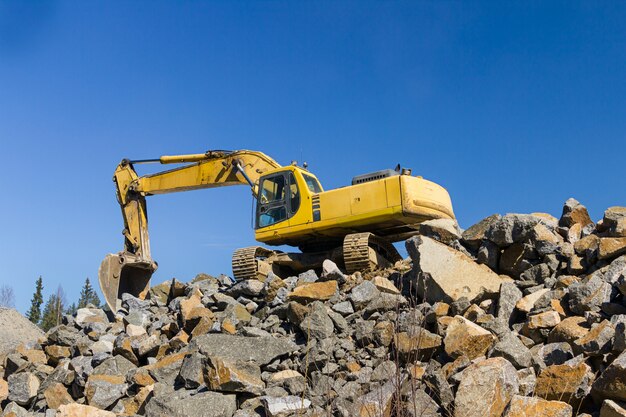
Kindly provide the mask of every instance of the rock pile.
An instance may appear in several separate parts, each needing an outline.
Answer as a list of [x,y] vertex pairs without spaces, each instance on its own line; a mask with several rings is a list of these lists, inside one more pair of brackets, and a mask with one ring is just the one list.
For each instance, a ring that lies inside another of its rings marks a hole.
[[419,235],[405,242],[410,258],[383,272],[345,275],[329,260],[319,272],[312,271],[283,279],[272,274],[263,282],[253,280],[235,283],[225,276],[216,278],[201,274],[187,285],[175,280],[153,287],[146,301],[124,294],[122,307],[111,320],[101,309],[85,308],[50,331],[40,342],[22,345],[4,357],[0,371],[0,401],[4,416],[237,416],[343,416],[564,417],[577,416],[626,417],[626,208],[610,207],[597,225],[591,221],[585,207],[574,200],[567,200],[560,220],[545,214],[491,216],[462,232],[453,222],[439,220],[422,223]]

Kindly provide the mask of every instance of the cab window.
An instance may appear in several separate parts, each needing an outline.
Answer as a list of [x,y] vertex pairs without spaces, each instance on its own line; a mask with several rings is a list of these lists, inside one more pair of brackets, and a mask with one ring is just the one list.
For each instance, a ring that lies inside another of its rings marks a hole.
[[313,193],[318,193],[322,192],[322,189],[320,184],[318,180],[315,178],[309,175],[302,173],[303,177],[306,183],[309,190]]
[[300,204],[300,193],[294,175],[291,173],[283,173],[262,179],[260,186],[260,190],[257,208],[257,228],[260,228],[272,225],[287,219],[295,214],[299,208]]

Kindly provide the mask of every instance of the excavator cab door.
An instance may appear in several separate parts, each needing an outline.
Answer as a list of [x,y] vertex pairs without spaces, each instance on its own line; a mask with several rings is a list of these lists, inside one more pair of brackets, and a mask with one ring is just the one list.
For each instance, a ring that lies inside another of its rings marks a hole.
[[297,211],[300,205],[300,195],[297,183],[292,172],[281,172],[261,179],[260,184],[257,208],[256,225],[257,229],[270,226],[286,220],[294,215]]

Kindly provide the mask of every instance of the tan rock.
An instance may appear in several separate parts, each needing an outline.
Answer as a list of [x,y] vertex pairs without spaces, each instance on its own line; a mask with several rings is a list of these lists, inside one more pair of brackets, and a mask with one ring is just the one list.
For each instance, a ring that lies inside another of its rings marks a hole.
[[121,400],[122,404],[123,412],[118,415],[120,416],[133,416],[142,413],[148,400],[151,396],[153,391],[154,386],[142,386],[139,390],[135,396],[128,398],[124,398]]
[[130,324],[129,323],[126,327],[126,333],[127,333],[129,337],[136,337],[141,336],[146,334],[146,330],[141,326]]
[[61,405],[55,417],[116,417],[115,413],[108,411],[99,409],[91,406],[72,403],[73,404]]
[[72,398],[63,384],[57,382],[53,383],[46,388],[43,394],[47,404],[49,408],[54,409],[58,409],[61,405],[73,403],[74,402]]
[[537,314],[528,317],[528,329],[543,329],[552,328],[559,324],[561,320],[559,313],[555,311],[548,311]]
[[261,377],[260,367],[252,362],[234,361],[229,361],[214,357],[209,357],[209,362],[206,371],[206,381],[208,386],[214,391],[235,392],[243,392],[255,394],[260,394],[265,387],[265,385]]
[[418,362],[418,363],[411,364],[407,366],[407,369],[411,378],[417,380],[422,380],[423,377],[426,372],[426,366]]
[[550,401],[535,397],[527,397],[515,395],[512,400],[508,411],[505,415],[505,417],[572,417],[573,409],[569,404],[559,401]]
[[4,379],[0,378],[0,403],[8,398],[9,393],[8,384]]
[[153,385],[156,382],[149,373],[149,371],[145,368],[140,368],[133,374],[131,378],[131,382],[141,387]]
[[507,406],[520,387],[515,369],[505,358],[495,357],[471,365],[463,371],[454,403],[454,417],[498,417],[502,416]]
[[599,243],[598,254],[598,259],[606,259],[613,258],[626,253],[626,237],[614,238],[609,237],[605,238],[601,238]]
[[586,321],[583,317],[573,316],[564,319],[553,328],[549,334],[548,339],[548,343],[565,342],[572,344],[578,339],[586,335],[590,329]]
[[602,223],[603,228],[607,229],[609,236],[616,237],[626,237],[626,207],[613,206],[609,208],[605,211]]
[[221,324],[221,329],[223,333],[229,334],[233,335],[237,333],[237,330],[235,325],[229,319],[225,319]]
[[54,365],[58,364],[59,360],[70,357],[71,351],[69,347],[65,346],[54,345],[50,345],[45,347],[45,351],[48,357],[50,364]]
[[184,322],[193,318],[197,317],[197,313],[194,312],[194,309],[198,308],[203,308],[202,300],[202,296],[198,291],[191,294],[187,299],[183,299],[180,303],[180,311]]
[[473,322],[474,322],[480,317],[486,314],[485,311],[478,306],[474,304],[472,304],[465,312],[463,315],[465,318]]
[[437,317],[441,317],[449,315],[448,314],[450,309],[450,305],[446,303],[442,302],[438,302],[433,305],[433,310],[435,313]]
[[36,349],[20,349],[19,352],[29,363],[34,364],[47,364],[47,359],[46,355],[43,350]]
[[537,291],[523,297],[516,303],[516,308],[520,311],[527,313],[531,311],[535,304],[538,300],[540,298],[545,294],[551,290],[547,289],[542,289]]
[[355,373],[359,371],[360,371],[361,367],[358,362],[354,361],[348,361],[346,365],[346,369],[351,373]]
[[213,319],[206,317],[202,317],[195,326],[191,332],[191,336],[194,337],[202,335],[208,333],[211,328],[212,328],[214,321]]
[[498,295],[501,282],[511,281],[510,278],[503,277],[495,273],[486,265],[478,264],[466,255],[428,237],[416,236],[406,242],[407,249],[413,261],[414,269],[418,272],[417,293],[431,304],[438,301],[449,303],[457,300],[462,297],[466,297],[472,302],[479,296],[486,294]]
[[461,316],[455,316],[453,321],[447,326],[444,344],[446,353],[453,358],[462,356],[466,356],[471,360],[484,355],[496,343],[496,337],[488,331],[474,323]]
[[372,279],[372,283],[382,292],[393,294],[400,294],[400,292],[396,286],[389,279],[379,276],[377,276]]
[[280,288],[287,287],[284,281],[275,275],[274,274],[270,280],[265,280],[265,290],[266,294],[265,298],[268,302],[273,300],[276,296]]
[[376,324],[374,328],[374,341],[380,346],[389,346],[393,341],[394,336],[395,332],[395,327],[392,322],[388,321],[384,321]]
[[579,224],[583,227],[589,224],[593,223],[590,218],[586,207],[574,199],[570,197],[565,203],[563,209],[562,215],[559,221],[559,225],[566,227],[571,227],[575,224]]
[[298,372],[297,371],[288,369],[289,370],[285,370],[277,372],[272,374],[269,380],[270,382],[274,382],[276,383],[284,381],[289,379],[296,378],[304,378],[303,375]]
[[576,410],[589,391],[594,378],[591,368],[586,363],[582,362],[575,366],[565,364],[548,366],[538,375],[535,390],[535,395],[540,398],[567,402]]
[[288,296],[289,299],[305,303],[308,303],[314,301],[324,301],[328,300],[336,294],[338,289],[337,281],[333,280],[328,281],[308,283],[296,287]]
[[361,396],[355,400],[356,416],[359,417],[370,417],[374,416],[381,417],[390,417],[392,409],[394,395],[396,391],[395,382],[392,380],[385,383],[383,386],[374,388],[372,391],[363,396]]
[[578,241],[574,245],[574,249],[577,255],[585,256],[586,254],[595,252],[598,248],[600,243],[600,238],[596,235],[588,235]]
[[610,348],[615,335],[615,327],[608,320],[604,320],[600,323],[594,324],[590,331],[578,339],[573,343],[574,353],[584,353],[589,356],[599,356],[606,353],[609,353]]
[[416,326],[410,333],[406,332],[401,332],[395,335],[394,340],[394,346],[401,360],[406,363],[412,363],[416,360],[421,360],[430,358],[441,347],[442,339],[439,335],[434,334],[425,329]]

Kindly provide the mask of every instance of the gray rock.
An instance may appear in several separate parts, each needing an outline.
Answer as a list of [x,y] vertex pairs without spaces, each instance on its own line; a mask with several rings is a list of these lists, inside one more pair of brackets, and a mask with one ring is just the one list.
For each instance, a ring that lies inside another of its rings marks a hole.
[[348,301],[344,301],[334,304],[331,308],[336,312],[345,316],[347,316],[355,312],[352,306],[352,303]]
[[317,275],[314,270],[308,270],[308,271],[301,273],[298,275],[297,284],[298,285],[305,283],[312,283],[318,281],[319,277]]
[[514,282],[502,282],[500,289],[496,317],[509,323],[513,322],[515,318],[513,314],[517,303],[523,296],[522,292],[517,287]]
[[584,281],[580,282],[576,282],[569,286],[569,306],[572,312],[581,315],[588,311],[596,312],[600,310],[600,306],[604,303],[610,302],[611,292],[612,287],[602,279],[601,275],[594,273]]
[[327,313],[325,305],[321,302],[318,301],[311,304],[309,313],[299,325],[300,328],[307,338],[322,339],[330,337],[334,332],[334,326],[333,322]]
[[9,402],[3,410],[2,417],[31,417],[34,416],[21,406],[14,402]]
[[502,357],[506,359],[518,369],[530,367],[532,364],[532,356],[530,351],[519,339],[519,338],[512,333],[508,333],[499,340],[493,348],[490,356],[495,357]]
[[522,241],[528,238],[533,228],[540,220],[536,217],[531,215],[521,214],[507,214],[498,220],[492,223],[488,230],[485,233],[485,238],[489,240],[501,247],[505,247]]
[[374,338],[374,328],[376,323],[373,321],[359,320],[353,325],[354,329],[354,339],[358,345],[362,346],[366,346],[373,342]]
[[33,373],[27,372],[18,373],[10,375],[7,380],[8,386],[8,400],[23,406],[27,405],[36,397],[40,384],[39,380]]
[[366,280],[352,289],[349,297],[352,302],[356,308],[361,308],[376,298],[380,296],[380,290],[370,281]]
[[82,308],[78,309],[74,318],[75,323],[82,328],[86,326],[87,324],[97,322],[104,323],[108,323],[108,319],[105,312],[98,308]]
[[321,280],[325,281],[332,280],[336,280],[340,284],[346,283],[346,277],[336,264],[332,260],[326,259],[322,265],[322,269]]
[[412,388],[407,396],[407,400],[404,404],[404,410],[406,417],[439,417],[442,415],[439,411],[439,407],[435,401],[422,389],[417,388],[415,389]]
[[537,351],[537,362],[542,368],[547,366],[556,365],[561,365],[574,357],[574,354],[570,345],[564,341],[559,343],[550,343],[540,347]]
[[495,271],[498,269],[500,259],[501,249],[494,243],[488,240],[484,240],[480,246],[478,250],[476,258],[478,263],[486,265]]
[[339,334],[340,333],[345,333],[349,332],[350,328],[350,327],[347,321],[342,315],[331,310],[327,309],[327,313],[333,322]]
[[197,388],[204,383],[204,356],[198,353],[189,353],[184,359],[180,370],[179,377],[182,381],[186,389],[193,389]]
[[439,364],[433,361],[430,361],[423,376],[423,380],[426,384],[426,388],[431,397],[438,399],[442,407],[447,410],[451,410],[452,405],[454,402],[454,395],[451,387],[447,380],[446,376]]
[[611,322],[615,329],[615,333],[613,343],[613,350],[620,353],[626,350],[626,315],[619,315],[611,317]]
[[391,360],[387,360],[382,362],[376,367],[374,369],[371,375],[370,380],[373,382],[387,381],[397,376],[397,368],[395,363]]
[[235,297],[243,296],[258,297],[262,294],[265,284],[258,280],[250,279],[241,281],[236,284],[228,289],[227,293],[232,296]]
[[119,375],[124,376],[132,370],[136,369],[136,366],[131,362],[125,358],[119,355],[115,356],[107,359],[93,369],[93,374],[102,375]]
[[232,417],[237,408],[236,395],[225,395],[210,391],[205,391],[192,396],[186,396],[177,392],[166,395],[155,395],[148,403],[145,410],[146,417]]
[[284,338],[268,337],[250,337],[220,334],[206,334],[194,338],[190,344],[190,350],[197,349],[202,353],[209,356],[216,356],[233,361],[237,360],[248,361],[253,361],[260,365],[266,364],[278,357],[294,351],[298,349],[294,343]]

